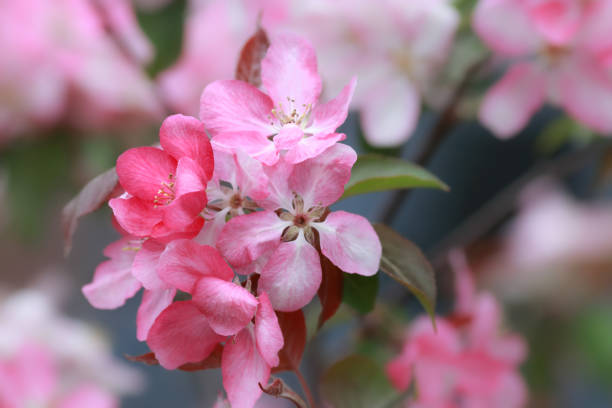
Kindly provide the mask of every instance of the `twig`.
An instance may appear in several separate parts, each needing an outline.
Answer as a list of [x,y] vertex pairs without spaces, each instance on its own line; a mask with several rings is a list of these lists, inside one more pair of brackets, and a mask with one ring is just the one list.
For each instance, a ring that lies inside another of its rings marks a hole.
[[293,370],[300,383],[301,387],[304,392],[310,408],[316,408],[316,404],[309,386],[302,374],[300,370],[296,368],[296,369]]
[[554,159],[547,160],[537,165],[500,192],[492,199],[486,203],[444,239],[431,251],[428,257],[436,269],[445,265],[447,252],[452,248],[458,246],[467,246],[489,231],[509,214],[515,207],[517,198],[526,185],[535,179],[546,175],[560,177],[566,176],[581,168],[585,164],[612,148],[612,140],[602,140]]
[[[448,134],[457,121],[456,110],[465,92],[473,79],[481,69],[490,59],[490,55],[488,54],[474,63],[467,69],[462,79],[458,84],[442,112],[441,112],[435,125],[427,137],[425,145],[414,161],[421,166],[426,166],[430,161],[439,146]],[[387,207],[383,213],[382,222],[388,225],[392,223],[397,213],[412,190],[403,189],[395,192]]]

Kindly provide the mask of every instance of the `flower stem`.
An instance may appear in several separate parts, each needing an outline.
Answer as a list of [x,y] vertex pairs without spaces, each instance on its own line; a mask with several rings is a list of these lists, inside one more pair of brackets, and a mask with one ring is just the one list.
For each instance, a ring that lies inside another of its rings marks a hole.
[[311,391],[309,386],[304,377],[298,367],[293,370],[299,382],[308,402],[309,407],[312,408],[316,408],[316,405]]

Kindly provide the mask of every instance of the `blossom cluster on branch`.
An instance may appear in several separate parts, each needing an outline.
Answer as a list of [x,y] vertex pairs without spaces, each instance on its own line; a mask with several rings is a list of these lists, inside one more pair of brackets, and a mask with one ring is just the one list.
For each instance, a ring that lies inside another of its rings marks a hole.
[[[341,197],[357,157],[351,147],[338,143],[346,137],[335,130],[344,122],[357,79],[353,79],[335,99],[320,104],[321,85],[314,48],[303,38],[288,35],[275,37],[261,63],[262,90],[241,80],[216,81],[207,86],[202,95],[200,120],[178,114],[165,119],[160,131],[160,146],[131,148],[118,158],[116,170],[123,193],[109,201],[115,223],[123,238],[107,247],[104,254],[110,258],[97,268],[93,281],[82,289],[91,304],[99,308],[117,308],[142,288],[144,292],[137,319],[137,338],[147,342],[159,364],[171,370],[192,363],[203,363],[210,357],[220,358],[224,386],[232,407],[252,407],[279,361],[279,355],[285,340],[276,312],[297,312],[314,298],[322,282],[322,263],[327,260],[346,273],[370,276],[378,271],[382,248],[376,233],[365,217],[328,208]],[[189,300],[174,300],[178,292],[186,294]]]

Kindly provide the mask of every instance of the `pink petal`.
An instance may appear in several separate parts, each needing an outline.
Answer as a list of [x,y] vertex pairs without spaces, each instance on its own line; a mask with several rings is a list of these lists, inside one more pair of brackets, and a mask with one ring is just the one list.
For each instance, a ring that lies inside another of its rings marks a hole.
[[201,311],[208,319],[209,324],[216,333],[227,336],[233,335],[237,333],[246,326],[254,318],[258,303],[257,300],[251,293],[241,286],[233,282],[211,277],[206,277],[199,280],[193,293],[193,301],[197,304]]
[[[295,106],[300,115],[305,106],[315,106],[321,92],[321,80],[317,72],[317,61],[315,51],[311,44],[306,40],[298,37],[286,35],[274,38],[261,64],[261,74],[263,87],[267,90],[275,106],[282,108],[287,115],[291,114],[291,105]],[[294,102],[288,102],[289,97]]]
[[260,354],[256,346],[256,341],[252,329],[246,328],[239,332],[233,341],[228,341],[224,348],[221,365],[224,389],[227,391],[228,398],[232,407],[237,407],[252,408],[262,392],[258,384],[266,385],[270,375],[270,367]]
[[322,276],[319,254],[315,248],[306,241],[301,231],[297,239],[293,241],[281,243],[273,254],[261,273],[258,290],[267,293],[275,310],[290,312],[300,309],[312,300],[321,284]]
[[203,361],[208,356],[219,342],[223,341],[224,337],[217,335],[209,326],[205,317],[193,301],[179,301],[172,304],[159,315],[149,332],[147,339],[147,343],[162,366],[167,369],[174,369],[186,363]]
[[292,209],[292,203],[294,196],[293,192],[289,185],[288,176],[292,173],[294,165],[288,162],[283,158],[277,162],[274,166],[264,166],[264,171],[268,179],[268,189],[269,195],[264,199],[258,201],[258,204],[266,210],[274,211],[280,208],[288,210]]
[[382,250],[380,242],[376,233],[367,219],[358,215],[341,211],[337,211],[329,214],[324,222],[313,224],[319,233],[322,253],[333,263],[346,273],[354,273],[366,276],[372,276],[378,271]]
[[271,99],[252,85],[238,80],[220,80],[209,84],[203,91],[200,103],[200,118],[209,132],[214,137],[222,133],[234,132],[239,133],[247,132],[261,135],[265,137],[274,133],[269,123],[273,103]]
[[273,139],[275,145],[278,150],[288,150],[293,148],[301,140],[304,135],[302,128],[296,125],[292,124],[288,124],[283,126],[277,135]]
[[351,173],[351,169],[357,158],[357,154],[350,146],[342,144],[336,144],[331,147],[316,157],[295,165],[289,179],[289,187],[304,199],[305,208],[309,208],[316,205],[325,206],[329,206],[338,200],[344,192],[344,186],[349,181]]
[[163,207],[164,213],[164,223],[174,229],[180,230],[192,223],[195,218],[197,218],[206,205],[206,184],[201,170],[194,160],[186,157],[180,160],[177,169],[175,189],[176,198],[172,200],[169,204]]
[[205,245],[200,245],[190,240],[177,240],[168,244],[159,261],[158,272],[161,279],[170,285],[185,292],[192,293],[198,280],[206,276],[211,276],[230,281],[235,275],[220,254],[215,248]]
[[177,114],[166,118],[162,124],[160,131],[160,143],[164,150],[178,161],[183,157],[188,157],[195,161],[203,171],[206,179],[210,179],[213,173],[214,163],[212,148],[203,123],[192,117]]
[[317,156],[338,142],[345,139],[346,135],[339,133],[322,133],[301,139],[297,145],[287,152],[284,158],[287,162],[295,164]]
[[361,122],[366,140],[373,146],[382,147],[395,147],[409,139],[416,125],[420,111],[420,97],[419,92],[415,85],[402,77],[394,76],[381,82],[371,89],[366,100],[361,103]]
[[123,229],[133,235],[143,237],[151,235],[157,224],[161,223],[163,218],[163,211],[161,207],[155,208],[153,204],[142,200],[136,197],[128,198],[116,198],[109,200],[109,205],[112,209],[116,220]]
[[131,271],[134,277],[139,280],[143,287],[148,290],[167,289],[167,284],[158,277],[157,269],[159,262],[159,258],[165,247],[164,245],[151,240],[147,240],[143,244],[141,249],[136,254],[132,264]]
[[274,367],[278,366],[279,362],[278,354],[284,344],[283,335],[276,314],[273,309],[272,305],[266,293],[262,292],[259,296],[259,306],[257,310],[255,321],[254,330],[257,346],[259,352],[269,366]]
[[528,13],[533,23],[538,30],[549,43],[557,45],[567,45],[572,41],[581,22],[582,12],[583,7],[574,0],[547,0],[549,1],[538,2],[528,7]]
[[357,82],[357,78],[355,75],[349,83],[345,86],[337,97],[323,104],[317,105],[313,111],[313,123],[308,127],[308,131],[314,134],[323,133],[334,133],[337,128],[344,123],[348,115],[348,110]]
[[526,126],[530,118],[539,108],[543,102],[545,96],[546,76],[536,67],[526,63],[518,63],[511,67],[501,80],[494,85],[487,93],[484,98],[480,109],[479,116],[480,121],[492,131],[497,137],[506,138],[512,136]]
[[58,408],[81,408],[85,407],[90,408],[119,408],[119,401],[111,394],[105,390],[94,385],[82,385],[61,400],[58,404]]
[[254,160],[242,150],[237,150],[234,157],[236,170],[236,182],[243,194],[255,200],[260,200],[264,198],[269,194],[267,186],[268,186],[268,178],[265,174],[261,163],[256,160]]
[[50,351],[34,344],[26,343],[21,346],[15,358],[12,375],[20,387],[19,392],[24,399],[44,402],[52,399],[53,393],[58,384],[58,369]]
[[217,246],[225,258],[234,266],[244,266],[254,261],[263,254],[277,247],[280,243],[281,235],[285,227],[291,224],[290,222],[281,220],[273,211],[261,211],[235,217],[230,220],[222,230],[217,243]]
[[473,15],[473,28],[479,36],[489,47],[498,52],[510,55],[519,55],[528,53],[537,49],[541,42],[540,37],[528,15],[527,11],[522,2],[514,0],[480,0],[477,5]]
[[190,239],[198,235],[201,230],[204,223],[204,218],[197,216],[192,223],[187,226],[177,229],[176,226],[170,225],[166,225],[165,223],[161,222],[154,227],[150,234],[150,237],[156,239],[158,242],[167,243],[177,239]]
[[118,157],[116,169],[121,186],[130,194],[141,199],[152,202],[157,194],[163,183],[168,181],[170,174],[174,175],[177,164],[176,160],[160,149],[153,147],[140,147],[129,149]]
[[93,281],[82,288],[82,292],[91,305],[99,309],[113,309],[122,306],[128,298],[134,296],[141,286],[140,282],[134,278],[131,271],[132,265],[137,250],[130,242],[130,238],[124,238],[110,245],[105,251],[106,254],[110,254],[113,258],[98,265],[94,274]]
[[265,135],[255,132],[228,132],[219,134],[212,139],[212,144],[214,148],[225,152],[232,153],[238,150],[243,150],[252,157],[267,165],[274,165],[278,160],[279,154],[273,142],[268,139]]
[[601,68],[591,61],[576,61],[561,72],[557,80],[560,94],[560,102],[570,115],[594,130],[606,134],[612,133],[612,79],[608,71]]
[[177,289],[160,289],[158,290],[144,290],[143,293],[142,300],[137,313],[137,339],[140,341],[144,341],[147,339],[149,331],[159,314],[172,303]]

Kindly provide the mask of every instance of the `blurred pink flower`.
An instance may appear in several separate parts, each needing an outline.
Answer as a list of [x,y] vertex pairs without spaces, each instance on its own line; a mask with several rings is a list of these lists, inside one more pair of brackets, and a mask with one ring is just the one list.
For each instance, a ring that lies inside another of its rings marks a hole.
[[140,64],[150,59],[152,52],[149,42],[140,30],[127,0],[112,2],[96,2],[88,0],[24,0],[1,2],[0,7],[0,44],[3,50],[3,57],[0,61],[0,142],[40,126],[46,127],[55,125],[60,122],[90,130],[156,118],[161,112],[152,84],[143,73]]
[[333,2],[322,0],[321,1],[293,2],[285,29],[297,30],[313,42],[317,50],[327,96],[337,94],[345,83],[356,74],[360,80],[351,106],[360,110],[361,124],[368,142],[376,146],[386,147],[399,145],[407,140],[415,129],[420,112],[421,94],[427,90],[437,71],[447,58],[459,21],[459,15],[449,0],[409,0],[360,1],[342,0]]
[[410,326],[401,354],[387,364],[387,372],[394,386],[400,390],[405,390],[414,383],[416,397],[407,403],[405,407],[450,408],[468,407],[472,408],[493,407],[517,408],[525,405],[527,394],[525,385],[517,369],[518,365],[524,360],[526,351],[524,341],[518,335],[500,334],[501,310],[496,300],[488,293],[474,295],[473,282],[461,253],[454,253],[452,261],[456,272],[457,290],[457,305],[455,315],[449,318],[436,317],[437,332],[428,317],[420,317]]
[[202,91],[206,85],[216,80],[233,78],[239,53],[243,45],[255,31],[259,13],[261,12],[261,23],[266,29],[273,26],[284,17],[285,2],[281,0],[190,0],[188,10],[188,15],[185,26],[183,49],[178,61],[170,68],[160,74],[158,79],[160,88],[167,105],[177,112],[196,116]]
[[489,47],[502,56],[516,60],[500,81],[486,93],[480,111],[480,120],[499,137],[506,138],[512,136],[523,128],[545,101],[561,106],[573,117],[594,130],[604,133],[612,133],[612,75],[611,71],[612,39],[612,25],[608,24],[612,16],[612,1],[606,0],[585,1],[563,0],[481,0],[476,7],[473,20],[474,29]]

